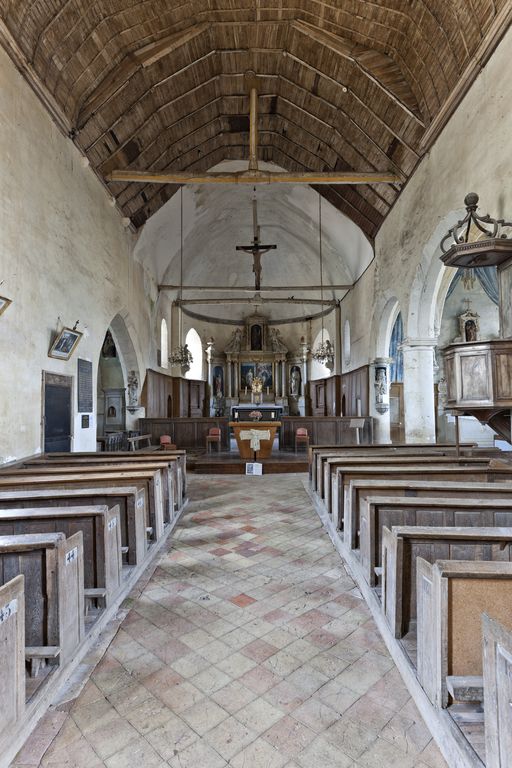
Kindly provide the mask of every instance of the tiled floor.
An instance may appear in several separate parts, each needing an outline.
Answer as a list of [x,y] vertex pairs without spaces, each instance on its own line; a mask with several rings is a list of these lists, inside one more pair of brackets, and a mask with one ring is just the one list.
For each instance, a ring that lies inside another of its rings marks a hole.
[[67,711],[50,711],[18,757],[15,766],[41,766],[216,768],[413,768],[440,768],[445,765],[381,641],[369,613],[320,524],[303,488],[301,475],[274,475],[261,478],[196,476],[190,480],[191,502],[167,554],[162,555],[154,575],[140,596],[83,691]]

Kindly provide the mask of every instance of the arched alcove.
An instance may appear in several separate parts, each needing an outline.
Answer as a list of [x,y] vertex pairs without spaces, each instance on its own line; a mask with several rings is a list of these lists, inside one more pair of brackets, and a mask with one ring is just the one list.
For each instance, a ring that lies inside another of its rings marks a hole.
[[168,348],[169,343],[168,328],[167,321],[164,319],[161,320],[160,335],[160,342],[161,358],[160,365],[164,368],[168,368],[169,363],[168,362],[169,353]]
[[191,328],[187,333],[185,340],[185,342],[191,352],[193,359],[190,368],[185,374],[185,378],[190,379],[198,380],[203,378],[203,349],[201,340],[199,335],[195,329]]
[[[330,376],[332,372],[327,366],[312,358],[311,365],[311,380],[326,378]],[[330,337],[328,331],[324,329],[319,331],[311,348],[315,350],[319,347],[322,342],[330,341]]]

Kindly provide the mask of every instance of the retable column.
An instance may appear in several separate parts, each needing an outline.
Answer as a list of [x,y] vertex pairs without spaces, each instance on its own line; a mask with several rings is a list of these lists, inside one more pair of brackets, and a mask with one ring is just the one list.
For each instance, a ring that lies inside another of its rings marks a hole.
[[416,339],[406,338],[401,346],[404,363],[404,400],[405,438],[407,443],[436,443],[436,429],[434,387],[434,350],[437,340],[432,338],[422,339]]

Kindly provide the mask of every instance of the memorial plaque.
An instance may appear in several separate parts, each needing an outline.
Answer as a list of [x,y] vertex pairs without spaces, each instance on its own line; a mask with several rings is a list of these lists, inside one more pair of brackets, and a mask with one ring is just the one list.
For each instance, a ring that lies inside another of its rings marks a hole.
[[93,369],[92,362],[78,358],[78,413],[91,413],[93,410],[93,386],[92,373]]

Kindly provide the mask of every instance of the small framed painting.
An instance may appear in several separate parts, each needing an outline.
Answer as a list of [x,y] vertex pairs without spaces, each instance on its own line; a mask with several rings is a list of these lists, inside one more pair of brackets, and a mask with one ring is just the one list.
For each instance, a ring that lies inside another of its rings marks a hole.
[[63,328],[54,340],[49,350],[48,355],[50,357],[63,360],[69,360],[80,340],[83,334],[79,331],[68,328]]
[[4,314],[3,313],[9,306],[12,302],[13,301],[5,297],[0,296],[0,315]]

